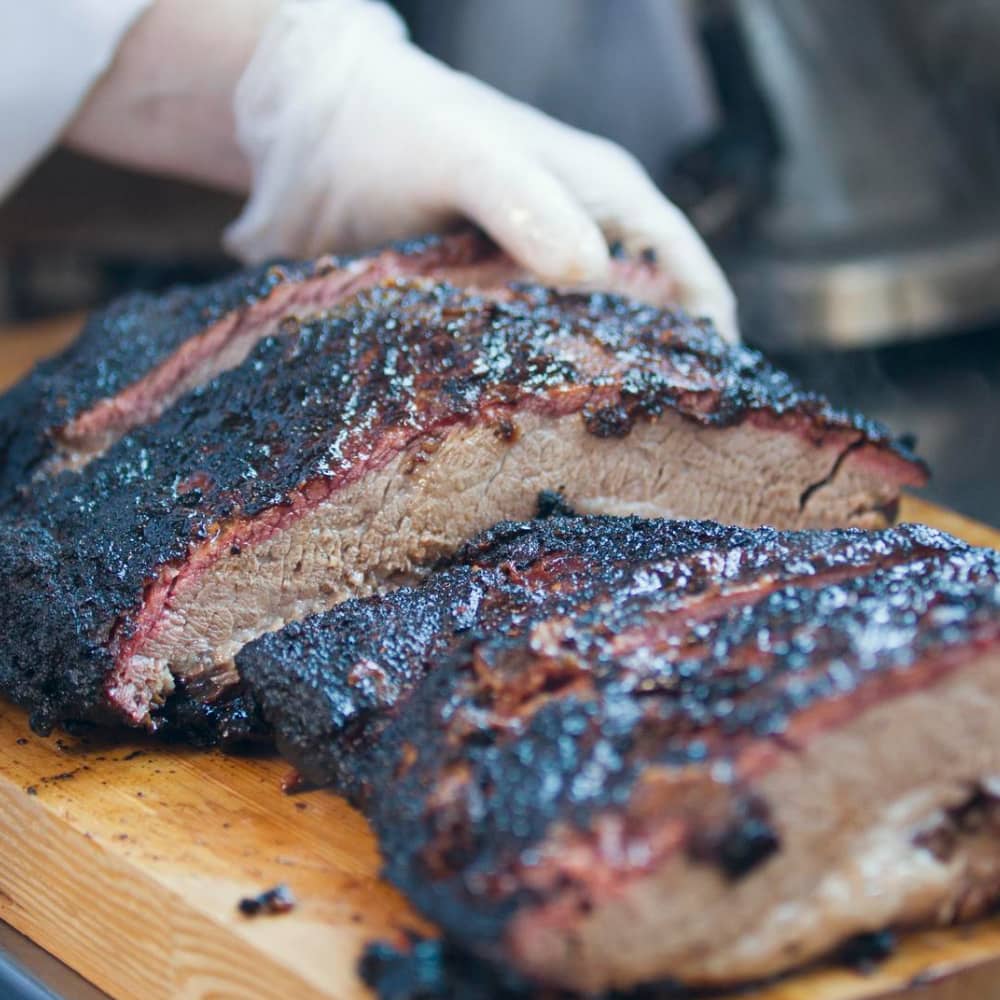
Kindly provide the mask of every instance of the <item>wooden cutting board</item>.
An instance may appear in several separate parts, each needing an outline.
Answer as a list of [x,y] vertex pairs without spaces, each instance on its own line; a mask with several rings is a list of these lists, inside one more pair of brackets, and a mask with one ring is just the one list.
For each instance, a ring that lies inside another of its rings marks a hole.
[[[31,734],[23,712],[0,700],[0,916],[116,998],[249,998],[349,1000],[367,995],[355,972],[365,942],[380,939],[401,940],[406,930],[429,930],[398,894],[379,880],[377,848],[364,820],[337,797],[319,790],[289,797],[280,788],[287,767],[272,755],[240,757],[143,741],[83,744],[66,736],[42,739]],[[1000,919],[960,929],[914,934],[893,957],[867,976],[841,968],[818,968],[749,994],[757,1000],[855,1000],[906,995],[931,1000],[1000,998]],[[69,321],[0,337],[0,391],[39,355],[57,349],[71,338],[75,323]],[[907,498],[901,516],[935,525],[975,542],[1000,547],[1000,533],[918,500]],[[288,884],[299,903],[291,914],[247,918],[238,913],[238,900],[280,883]]]

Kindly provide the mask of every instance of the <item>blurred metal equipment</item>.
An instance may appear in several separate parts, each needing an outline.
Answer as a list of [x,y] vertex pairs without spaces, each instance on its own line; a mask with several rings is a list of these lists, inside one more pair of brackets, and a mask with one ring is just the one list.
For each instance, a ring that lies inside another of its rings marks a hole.
[[738,289],[744,330],[767,347],[858,346],[915,338],[982,324],[1000,317],[1000,66],[994,57],[1000,42],[1000,5],[993,0],[707,0],[699,5],[703,46],[716,78],[725,121],[719,132],[678,159],[667,187],[715,242]]
[[716,124],[712,83],[705,70],[692,29],[687,0],[601,0],[393,0],[409,22],[415,41],[434,55],[513,96],[579,128],[611,138],[629,149],[652,173],[659,174],[679,145],[695,140]]

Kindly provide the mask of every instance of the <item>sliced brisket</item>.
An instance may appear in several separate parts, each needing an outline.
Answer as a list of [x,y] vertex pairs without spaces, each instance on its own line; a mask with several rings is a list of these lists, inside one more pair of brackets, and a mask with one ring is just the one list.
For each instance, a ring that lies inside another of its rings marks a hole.
[[155,727],[166,718],[191,719],[203,705],[228,728],[246,717],[226,702],[237,682],[232,657],[247,640],[353,596],[413,577],[464,540],[502,518],[529,516],[540,489],[561,489],[581,511],[709,516],[745,524],[819,525],[880,522],[904,483],[921,483],[924,471],[879,428],[803,392],[751,350],[726,346],[709,328],[684,316],[604,294],[560,294],[524,284],[486,297],[438,283],[393,281],[362,291],[332,310],[307,320],[289,318],[233,368],[185,395],[153,421],[136,427],[84,467],[51,476],[0,525],[0,615],[8,628],[0,653],[1,688],[32,707],[40,727],[65,718],[108,719]]
[[247,645],[235,658],[239,673],[249,683],[275,729],[281,751],[312,784],[334,784],[356,801],[366,796],[356,755],[368,753],[395,709],[437,664],[471,636],[512,633],[549,616],[575,613],[595,599],[612,593],[670,590],[680,601],[717,600],[720,587],[735,595],[745,586],[756,593],[783,584],[791,566],[798,575],[822,574],[833,580],[937,551],[944,535],[909,525],[885,534],[856,531],[787,533],[768,528],[745,529],[708,522],[559,516],[535,521],[500,523],[466,544],[418,586],[406,586],[364,599],[350,600],[325,613],[294,622]]
[[[444,237],[429,236],[358,257],[323,257],[309,262],[282,262],[249,270],[205,287],[180,287],[162,295],[137,294],[123,299],[90,318],[79,338],[64,354],[39,366],[28,378],[0,400],[0,505],[29,491],[32,479],[65,468],[80,468],[131,429],[154,420],[185,393],[240,364],[260,340],[275,332],[285,318],[313,316],[382,281],[423,276],[500,294],[510,281],[527,277],[519,266],[484,238],[471,231]],[[616,261],[609,289],[659,306],[671,300],[672,282],[646,261]]]
[[490,531],[420,586],[352,603],[250,645],[237,662],[293,761],[314,779],[330,779],[364,808],[380,838],[388,876],[459,944],[544,983],[589,991],[666,978],[700,986],[761,978],[823,954],[857,933],[971,917],[1000,896],[1000,743],[1000,554],[967,546],[930,529],[909,525],[881,533],[749,531],[710,524],[605,518],[553,519]]

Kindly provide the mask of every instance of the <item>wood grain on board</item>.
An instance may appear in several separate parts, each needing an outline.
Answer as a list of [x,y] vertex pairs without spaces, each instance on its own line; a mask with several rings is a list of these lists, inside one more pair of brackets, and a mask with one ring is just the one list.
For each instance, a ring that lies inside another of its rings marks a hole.
[[[338,798],[321,790],[290,796],[280,790],[286,766],[271,754],[249,757],[161,744],[139,738],[84,744],[65,735],[44,739],[31,734],[22,711],[0,700],[0,916],[116,998],[177,998],[218,997],[347,1000],[366,995],[355,968],[366,941],[401,938],[407,930],[429,930],[398,894],[378,879],[378,850],[363,818]],[[895,955],[868,976],[836,967],[820,967],[750,993],[757,1000],[848,1000],[908,996],[923,1000],[1000,999],[1000,919],[969,927],[909,935]],[[79,324],[74,318],[0,336],[0,390],[15,380],[36,358],[64,347]],[[905,498],[900,519],[925,521],[981,544],[1000,546],[1000,533],[914,498]],[[288,884],[299,903],[290,914],[247,918],[238,911],[238,900],[280,883]]]
[[0,328],[0,392],[5,390],[30,369],[35,362],[58,352],[70,344],[80,329],[83,317],[80,313],[51,319]]

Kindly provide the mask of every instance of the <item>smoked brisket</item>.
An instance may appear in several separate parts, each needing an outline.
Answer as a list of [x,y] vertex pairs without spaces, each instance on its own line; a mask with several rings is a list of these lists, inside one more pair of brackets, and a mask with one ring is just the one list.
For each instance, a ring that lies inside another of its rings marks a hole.
[[290,759],[312,780],[328,780],[363,808],[379,836],[388,876],[458,945],[545,984],[592,992],[666,978],[706,987],[761,978],[827,953],[858,933],[964,919],[983,912],[1000,894],[1000,555],[911,524],[880,533],[747,530],[702,522],[557,517],[495,527],[419,586],[347,604],[249,645],[237,661]]
[[[477,264],[482,291],[459,289],[435,279],[388,278],[323,311],[256,327],[243,359],[127,428],[87,457],[56,470],[51,437],[26,408],[25,425],[38,431],[31,446],[15,432],[8,458],[16,478],[32,467],[31,484],[0,520],[0,689],[33,709],[37,726],[82,719],[146,726],[218,724],[231,733],[249,722],[246,705],[232,703],[239,682],[232,658],[247,641],[351,597],[415,578],[466,539],[501,519],[530,516],[538,491],[558,488],[583,512],[714,517],[747,525],[817,526],[882,523],[904,484],[921,484],[925,471],[885,430],[803,391],[753,350],[726,345],[703,321],[605,293],[562,293],[518,282],[503,284]],[[166,358],[184,355],[190,343],[169,322],[170,337],[137,342],[138,362],[126,362],[124,327],[110,340],[104,360],[94,337],[76,360],[91,356],[92,371],[71,391],[70,362],[45,399],[76,414]],[[286,281],[260,272],[212,307],[181,304],[207,321],[255,307],[234,305],[262,293],[255,282]],[[15,407],[20,389],[0,409]]]
[[[162,294],[139,293],[124,298],[92,316],[73,345],[61,355],[38,366],[34,372],[0,400],[0,506],[31,494],[32,482],[65,468],[81,468],[131,429],[155,420],[181,396],[241,363],[258,342],[276,331],[287,318],[314,316],[368,288],[388,280],[424,277],[500,294],[510,281],[529,276],[513,261],[479,234],[468,231],[444,237],[428,236],[355,257],[324,256],[312,261],[281,261],[250,269],[206,286],[181,286]],[[673,283],[647,261],[617,260],[613,266],[609,289],[657,306],[671,301]]]

